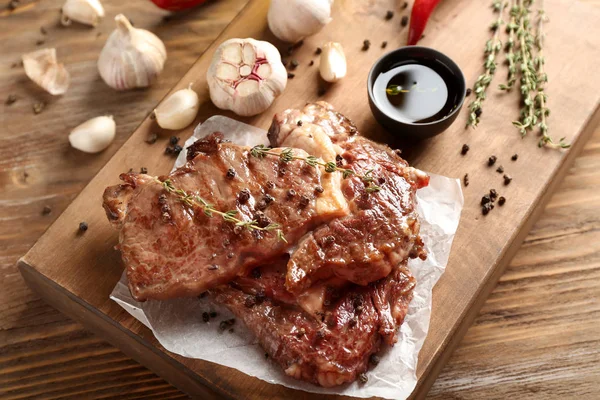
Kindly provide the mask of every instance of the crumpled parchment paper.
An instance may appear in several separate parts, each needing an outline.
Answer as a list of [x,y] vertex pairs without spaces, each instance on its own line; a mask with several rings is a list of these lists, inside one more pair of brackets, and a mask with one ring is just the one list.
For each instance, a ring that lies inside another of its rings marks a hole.
[[[323,388],[287,377],[279,366],[264,357],[264,352],[250,332],[238,321],[234,333],[220,332],[218,328],[220,321],[235,317],[226,308],[212,303],[209,299],[190,298],[159,301],[136,302],[130,295],[124,273],[110,297],[151,330],[163,347],[169,351],[187,357],[201,359],[229,367],[271,383],[315,393],[334,393],[363,398],[375,396],[396,400],[408,398],[416,384],[416,370],[418,355],[428,331],[432,300],[432,289],[445,269],[463,205],[463,198],[460,181],[432,174],[430,185],[417,191],[418,209],[421,219],[421,233],[428,255],[427,260],[410,260],[408,265],[417,282],[407,315],[398,333],[398,341],[393,347],[383,349],[379,365],[368,372],[368,381],[365,385],[357,382],[337,388]],[[268,143],[265,131],[222,116],[214,116],[196,128],[192,137],[185,144],[185,148],[197,139],[216,131],[223,132],[232,142],[249,146]],[[202,321],[202,312],[216,311],[219,316],[206,323]],[[186,151],[182,151],[173,168],[184,165]]]

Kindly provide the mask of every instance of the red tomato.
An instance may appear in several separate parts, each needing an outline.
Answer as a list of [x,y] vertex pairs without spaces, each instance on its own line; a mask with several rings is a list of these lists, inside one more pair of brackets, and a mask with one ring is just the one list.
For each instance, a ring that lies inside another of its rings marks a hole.
[[171,11],[178,11],[191,8],[201,4],[208,0],[151,0],[154,4],[163,9]]

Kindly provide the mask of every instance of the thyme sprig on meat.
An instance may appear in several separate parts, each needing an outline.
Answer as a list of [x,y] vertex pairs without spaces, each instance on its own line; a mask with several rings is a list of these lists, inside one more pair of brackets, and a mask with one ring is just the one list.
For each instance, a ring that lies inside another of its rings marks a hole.
[[496,57],[502,48],[502,44],[499,38],[500,27],[504,22],[502,18],[505,5],[503,0],[494,0],[493,7],[495,11],[498,15],[497,19],[493,22],[490,28],[494,33],[492,38],[487,41],[484,50],[485,59],[484,66],[485,71],[476,80],[473,91],[475,95],[475,99],[469,104],[469,115],[467,125],[474,128],[479,124],[482,111],[482,104],[486,97],[486,91],[490,84],[495,73],[497,65],[496,61]]
[[218,210],[199,195],[187,193],[186,191],[175,187],[170,179],[162,181],[155,177],[155,181],[161,185],[166,192],[177,196],[179,201],[191,207],[200,207],[205,215],[211,219],[215,214],[221,216],[224,221],[235,224],[235,226],[252,231],[275,231],[278,239],[287,242],[281,229],[281,225],[276,223],[271,223],[265,227],[261,227],[257,220],[241,220],[236,217],[239,211],[235,210],[223,211]]
[[372,169],[367,171],[364,175],[360,175],[350,169],[338,167],[335,161],[322,161],[318,158],[312,155],[305,157],[296,155],[292,148],[286,148],[279,152],[273,151],[273,148],[263,145],[256,145],[251,150],[251,156],[258,158],[263,158],[267,156],[277,156],[283,163],[288,163],[294,160],[300,160],[304,162],[308,165],[315,168],[322,165],[327,173],[341,172],[344,179],[355,176],[361,179],[365,184],[367,193],[379,192],[382,188],[376,184]]

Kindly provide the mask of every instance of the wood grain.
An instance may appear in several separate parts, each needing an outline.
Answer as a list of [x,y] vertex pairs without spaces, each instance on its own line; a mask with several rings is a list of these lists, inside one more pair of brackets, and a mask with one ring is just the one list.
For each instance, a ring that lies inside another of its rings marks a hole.
[[[52,397],[71,396],[76,397],[84,392],[78,392],[77,384],[83,379],[91,382],[86,396],[110,397],[119,394],[128,393],[129,398],[146,398],[150,393],[157,398],[166,398],[179,395],[177,392],[164,388],[159,381],[154,382],[152,376],[145,378],[139,378],[140,384],[136,383],[135,377],[138,370],[129,371],[130,365],[136,365],[131,362],[123,366],[115,366],[115,370],[123,371],[116,378],[104,369],[105,364],[127,362],[120,352],[115,352],[117,360],[103,358],[112,348],[88,334],[83,333],[80,328],[46,306],[25,288],[14,267],[15,260],[26,251],[31,244],[48,225],[48,220],[62,210],[109,156],[103,153],[97,158],[86,156],[80,156],[70,151],[64,140],[64,132],[85,118],[108,112],[114,113],[121,112],[121,117],[129,127],[129,131],[119,131],[119,141],[124,139],[137,121],[150,110],[170,85],[162,87],[162,79],[169,79],[169,64],[158,85],[148,92],[136,92],[127,97],[114,96],[114,93],[107,92],[98,78],[93,67],[95,54],[93,50],[86,50],[95,38],[89,34],[95,31],[85,31],[80,34],[88,34],[87,41],[83,40],[79,47],[80,52],[75,52],[72,56],[84,58],[88,56],[88,67],[81,67],[81,72],[87,72],[89,77],[95,76],[96,81],[89,90],[82,92],[74,92],[73,97],[68,101],[62,98],[56,103],[51,103],[47,113],[60,107],[62,112],[50,117],[45,114],[34,117],[30,114],[31,101],[29,96],[38,96],[39,92],[34,87],[22,94],[28,103],[18,106],[22,99],[11,108],[9,113],[3,113],[3,127],[8,127],[7,132],[8,141],[2,140],[2,182],[2,200],[0,238],[3,243],[1,255],[3,280],[0,301],[0,321],[2,349],[0,355],[0,367],[2,371],[9,371],[8,375],[2,374],[2,378],[7,377],[5,382],[11,385],[16,381],[16,385],[10,387],[10,393],[0,392],[8,398],[22,398],[35,395]],[[495,373],[495,367],[499,364],[492,364],[490,368],[483,369],[482,375],[477,375],[479,365],[476,360],[485,360],[486,366],[493,362],[486,353],[468,352],[468,360],[475,363],[473,368],[457,369],[455,377],[480,377]],[[581,212],[581,221],[591,220],[590,227],[598,223],[594,215],[569,208],[580,205],[572,202],[565,205],[567,209],[553,218],[554,222],[548,229],[547,233],[552,238],[552,232],[559,232],[571,225],[561,225],[561,221],[555,222],[559,217],[570,218],[571,214]],[[214,18],[207,18],[200,21],[189,19],[177,25],[177,29],[183,29],[188,24],[195,24],[198,31],[211,30],[205,26],[199,29],[200,24],[213,24],[225,15],[233,16],[234,12],[230,12],[223,1],[222,9],[220,4],[210,5]],[[3,95],[15,92],[19,94],[23,86],[27,86],[26,80],[22,78],[22,72],[16,73],[9,67],[13,60],[3,60],[8,64],[2,64],[1,76],[5,78],[4,72],[8,71],[9,79],[19,76],[16,82],[5,86],[3,81],[0,91]],[[493,379],[487,379],[488,384],[474,385],[475,388],[471,398],[476,398],[490,394],[500,397],[506,392],[498,391],[498,386],[503,387],[512,375],[508,374],[498,382]],[[449,384],[441,389],[435,388],[433,394],[445,398],[452,396],[459,397],[463,391],[469,393],[469,385],[459,383]],[[565,268],[572,273],[578,273],[577,259],[589,257],[590,252],[574,250],[573,259],[562,253],[550,253],[562,255],[559,261],[572,262],[571,266]],[[173,36],[173,42],[166,41],[168,50],[174,47],[180,56],[179,60],[185,57],[185,53],[196,45],[188,40],[179,48],[176,40],[185,36],[180,33],[179,37]],[[557,378],[558,384],[564,391],[572,380],[557,373],[552,375],[560,367],[551,363],[548,377]],[[530,353],[530,363],[524,362],[522,373],[514,376],[522,376],[526,379],[529,366],[534,365],[532,361],[544,351],[543,347]],[[512,351],[513,357],[505,357],[505,369],[499,368],[501,374],[507,371],[515,361],[515,356],[523,354],[523,349]],[[538,336],[534,330],[516,336],[516,341],[530,338],[528,344],[541,343],[535,341]],[[548,258],[547,247],[542,246],[538,251],[537,260],[532,265],[547,263]],[[594,348],[594,339],[597,343],[598,336],[593,336],[596,331],[582,329],[579,334],[586,338],[590,337],[590,348]],[[45,203],[51,203],[54,209],[52,215],[44,217],[40,215],[41,209]],[[593,197],[593,191],[587,193],[585,185],[576,189],[574,193],[579,199],[586,199],[585,193]],[[533,269],[526,276],[528,282],[544,276],[534,267],[529,267]],[[67,379],[63,387],[54,388],[49,386],[59,375]],[[572,347],[563,345],[557,332],[555,346],[563,350],[563,354],[568,354]],[[146,6],[138,18],[131,16],[139,27],[145,22],[144,18],[148,18]],[[15,45],[9,53],[3,51],[2,54],[12,54],[16,60],[25,47]],[[538,321],[533,319],[530,326],[526,323],[513,327],[519,332],[527,331],[531,326],[535,327]],[[37,4],[9,17],[24,16],[36,10],[39,5]],[[589,378],[589,383],[581,394],[598,393],[598,386],[594,387]],[[500,315],[495,318],[498,324],[508,324],[502,316],[509,313],[500,308]],[[531,380],[537,383],[537,388],[543,387],[550,379],[544,380],[542,375],[538,381],[534,375]],[[547,318],[551,320],[555,312],[557,317],[563,316],[568,308],[566,305],[562,314],[554,310],[545,310],[550,314]],[[528,392],[519,392],[519,386],[517,382],[508,393],[524,395]],[[594,170],[590,169],[586,171],[587,183],[593,182]],[[592,304],[598,300],[592,296],[599,292],[592,287],[589,291],[592,295],[587,297]],[[499,335],[494,324],[483,331],[493,335]],[[527,288],[526,282],[523,287],[518,279],[515,285],[518,294]],[[585,377],[597,371],[592,369],[581,371],[582,381],[585,381]],[[537,298],[537,304],[546,304],[548,295],[546,291],[543,296]],[[532,298],[536,298],[538,284],[533,284],[530,289]],[[89,102],[89,93],[99,93],[97,102]],[[38,31],[37,22],[29,32],[30,37],[34,38]],[[126,97],[130,107],[124,111],[120,102]],[[73,40],[67,32],[61,39],[68,43]],[[30,14],[22,20],[30,24],[35,20]],[[540,389],[537,393],[552,393],[552,387],[547,387],[546,390]],[[45,21],[49,13],[40,13],[37,17]],[[143,2],[135,2],[131,5],[132,11]],[[590,245],[585,240],[578,244],[584,247]],[[156,12],[155,23],[160,20],[160,12]],[[572,372],[577,372],[577,366],[582,364],[573,364]],[[567,238],[565,245],[570,242],[572,247],[572,238]],[[98,387],[94,387],[96,378],[100,382]],[[31,48],[35,48],[35,40],[32,39]],[[18,146],[26,140],[32,143]],[[182,71],[171,80],[176,81]],[[84,116],[78,115],[78,112],[88,113]],[[70,386],[75,386],[72,392],[68,391]],[[152,94],[162,88],[162,93]],[[117,144],[108,149],[114,151]],[[88,365],[76,363],[93,362]],[[86,100],[87,104],[81,105],[82,100]],[[114,107],[107,110],[99,107]],[[243,2],[236,2],[240,8]],[[586,269],[593,270],[593,264]],[[43,376],[51,370],[50,376]],[[82,84],[90,80],[82,79]],[[106,156],[105,160],[95,161]],[[148,100],[150,95],[157,96]],[[567,289],[567,295],[573,294]],[[484,347],[480,342],[478,348]],[[101,394],[103,389],[109,391]],[[536,260],[535,251],[532,257]],[[590,321],[594,321],[592,313]],[[490,347],[495,344],[491,340]],[[105,32],[110,31],[110,25]],[[26,178],[23,172],[28,172]],[[492,316],[495,309],[491,309]],[[96,347],[100,348],[96,354]],[[130,372],[132,379],[128,379]],[[4,387],[0,381],[0,388]],[[26,382],[26,386],[19,386]],[[42,7],[51,7],[49,4]],[[55,9],[60,6],[55,4]],[[91,69],[95,74],[90,74]],[[592,186],[597,192],[597,187]],[[535,305],[535,300],[530,300]],[[2,46],[6,46],[4,40]],[[550,285],[556,285],[556,281]],[[501,301],[499,307],[503,307]],[[95,374],[94,368],[98,368]]]

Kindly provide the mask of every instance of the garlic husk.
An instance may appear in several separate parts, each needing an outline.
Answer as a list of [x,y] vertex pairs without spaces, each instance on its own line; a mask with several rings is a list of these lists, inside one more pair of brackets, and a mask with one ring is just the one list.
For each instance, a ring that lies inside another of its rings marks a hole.
[[322,46],[322,53],[321,51],[319,70],[322,79],[328,82],[336,82],[346,75],[347,69],[346,58],[341,44],[334,42],[329,42]]
[[72,20],[87,25],[96,26],[100,20],[104,17],[105,13],[102,5],[99,0],[66,0],[62,8],[61,23],[66,26],[71,24]]
[[116,125],[112,116],[100,116],[91,119],[74,128],[69,135],[69,141],[72,147],[86,153],[96,153],[105,149],[111,144],[115,137],[116,129]]
[[53,95],[60,95],[66,92],[70,83],[70,75],[62,63],[58,63],[55,48],[46,48],[22,55],[23,64],[26,75],[38,85]]
[[163,70],[167,55],[163,42],[154,34],[146,30],[134,28],[124,15],[120,14],[115,17],[117,28],[109,37],[101,52],[97,63],[99,72],[106,84],[117,90],[124,90],[149,86]]
[[295,43],[307,36],[313,35],[322,29],[325,25],[331,21],[331,8],[334,0],[272,0],[269,8],[267,18],[269,28],[274,35],[281,40],[288,42]]
[[278,50],[268,42],[249,39],[230,39],[221,44],[216,50],[211,64],[207,72],[207,80],[212,101],[218,108],[230,110],[241,116],[253,116],[265,111],[284,90],[287,83],[287,71],[282,63]]
[[194,120],[198,112],[200,103],[197,93],[191,89],[191,84],[188,88],[177,91],[171,95],[156,108],[154,112],[158,124],[162,129],[177,130],[182,129],[190,125]]

